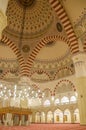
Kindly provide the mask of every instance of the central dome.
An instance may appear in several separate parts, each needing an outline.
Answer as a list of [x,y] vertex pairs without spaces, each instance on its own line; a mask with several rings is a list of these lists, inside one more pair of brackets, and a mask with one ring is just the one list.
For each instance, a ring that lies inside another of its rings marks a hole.
[[19,1],[23,6],[28,7],[32,6],[35,0],[19,0]]
[[[53,21],[53,16],[52,9],[48,1],[49,0],[10,0],[8,6],[7,11],[8,23],[9,29],[9,33],[13,35],[14,36],[18,37],[21,33],[22,29],[22,26],[24,26],[23,31],[23,38],[25,39],[30,38],[30,39],[34,38],[38,38],[36,37],[43,35],[49,28]],[[26,10],[23,8],[26,7]],[[10,11],[12,10],[12,12]],[[11,15],[10,13],[11,12]]]

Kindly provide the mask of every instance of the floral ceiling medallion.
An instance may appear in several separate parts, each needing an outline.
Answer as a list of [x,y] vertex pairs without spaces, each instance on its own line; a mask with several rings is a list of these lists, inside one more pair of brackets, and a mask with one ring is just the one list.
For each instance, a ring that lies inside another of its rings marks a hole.
[[35,1],[36,0],[19,0],[19,1],[23,6],[28,7],[32,6]]
[[23,52],[26,53],[30,51],[30,47],[28,45],[24,45],[22,48]]

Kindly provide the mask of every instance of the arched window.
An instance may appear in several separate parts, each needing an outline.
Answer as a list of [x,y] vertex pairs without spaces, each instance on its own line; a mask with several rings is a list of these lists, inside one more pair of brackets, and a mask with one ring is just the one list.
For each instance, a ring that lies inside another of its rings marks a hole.
[[69,98],[65,96],[61,99],[61,104],[68,104],[69,102]]
[[76,103],[76,99],[77,100],[75,96],[71,96],[70,101],[70,103]]
[[44,106],[50,106],[50,102],[51,101],[47,100],[44,102]]
[[54,103],[55,105],[60,104],[60,102],[58,98],[57,98]]

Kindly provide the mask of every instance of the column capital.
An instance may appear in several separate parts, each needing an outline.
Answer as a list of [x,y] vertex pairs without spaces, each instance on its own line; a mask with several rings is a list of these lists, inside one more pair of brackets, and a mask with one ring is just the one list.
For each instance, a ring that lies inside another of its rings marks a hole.
[[72,56],[72,57],[74,64],[81,62],[86,62],[86,53],[85,52],[81,52],[79,53],[78,53]]
[[86,76],[86,53],[82,52],[79,52],[81,53],[77,53],[76,55],[73,55],[72,59],[75,67],[76,77],[81,77]]

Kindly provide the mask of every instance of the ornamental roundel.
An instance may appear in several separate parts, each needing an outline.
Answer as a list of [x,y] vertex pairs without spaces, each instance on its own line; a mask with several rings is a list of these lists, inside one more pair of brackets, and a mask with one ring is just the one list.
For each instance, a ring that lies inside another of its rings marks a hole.
[[58,32],[62,32],[63,31],[63,27],[62,27],[61,23],[58,22],[56,25]]
[[28,45],[24,45],[22,48],[22,50],[24,53],[28,53],[30,51],[30,47]]
[[36,0],[19,0],[19,1],[23,6],[28,7],[32,6],[35,1]]

